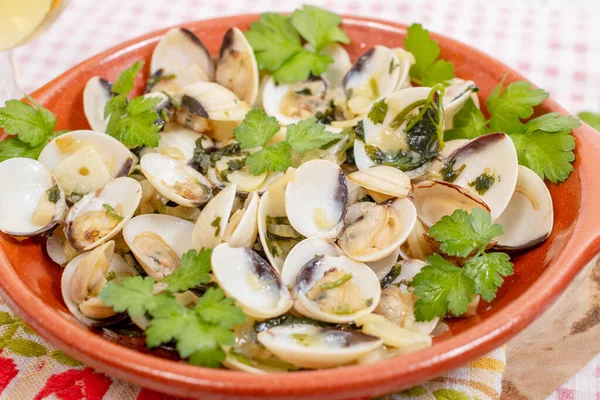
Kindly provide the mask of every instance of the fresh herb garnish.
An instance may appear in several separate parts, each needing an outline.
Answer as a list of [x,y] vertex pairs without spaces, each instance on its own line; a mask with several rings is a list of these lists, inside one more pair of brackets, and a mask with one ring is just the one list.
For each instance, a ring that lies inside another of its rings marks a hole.
[[138,97],[128,101],[128,95],[134,87],[134,81],[144,64],[144,61],[138,61],[121,73],[111,88],[113,96],[106,104],[104,112],[105,119],[110,117],[106,132],[131,148],[142,146],[157,147],[160,139],[159,132],[162,127],[154,123],[160,118],[155,109],[162,100],[157,97]]
[[120,222],[121,221],[123,221],[123,216],[119,215],[115,210],[110,204],[105,203],[101,206],[106,210],[106,214],[110,216],[112,218]]
[[573,151],[576,143],[570,133],[573,129],[580,126],[580,122],[575,118],[554,113],[548,113],[524,123],[521,121],[531,117],[534,107],[540,104],[548,97],[548,93],[538,88],[532,88],[530,83],[525,81],[520,81],[509,84],[504,91],[502,81],[487,99],[487,106],[491,116],[489,122],[470,98],[454,118],[454,128],[444,133],[447,140],[462,138],[471,139],[495,131],[503,132],[509,135],[516,147],[519,163],[533,170],[543,179],[547,179],[554,183],[558,183],[567,179],[573,170],[572,163],[575,158]]
[[215,231],[214,236],[217,237],[219,236],[221,228],[220,223],[221,225],[221,218],[222,217],[218,216],[211,222],[211,226],[215,228]]
[[166,291],[172,293],[183,292],[199,285],[209,283],[211,280],[210,272],[211,268],[210,258],[212,253],[212,249],[204,248],[197,252],[191,249],[182,255],[179,268],[172,273],[161,280],[163,282],[168,284]]
[[578,114],[578,116],[581,120],[589,125],[593,128],[599,131],[600,131],[600,114],[595,113],[587,111],[586,112],[582,112]]
[[413,24],[408,29],[404,44],[406,49],[414,55],[416,62],[410,69],[411,80],[416,83],[423,86],[433,86],[437,84],[447,85],[449,80],[454,78],[454,66],[449,62],[438,58],[441,51],[437,42],[430,38],[429,32],[423,28],[421,24]]
[[388,111],[388,106],[385,100],[386,99],[382,99],[374,104],[368,114],[368,117],[375,125],[383,123]]
[[429,236],[439,242],[441,250],[450,256],[467,257],[474,253],[474,256],[468,259],[462,268],[457,267],[437,253],[427,258],[427,265],[416,275],[411,284],[415,293],[419,298],[415,305],[415,316],[418,321],[431,320],[434,316],[442,317],[448,310],[456,316],[465,312],[474,294],[478,294],[487,301],[492,301],[503,282],[503,277],[513,274],[513,266],[508,255],[504,253],[487,253],[485,250],[491,240],[503,233],[502,225],[492,223],[489,212],[476,207],[470,214],[464,210],[456,210],[449,216],[445,216],[429,230]]
[[151,76],[149,78],[147,81],[146,91],[148,92],[159,82],[164,80],[168,80],[175,79],[176,75],[171,73],[171,74],[164,75],[161,70],[159,70]]
[[260,175],[268,171],[284,171],[292,165],[291,154],[292,149],[299,154],[318,148],[342,137],[342,135],[326,132],[324,125],[318,122],[313,118],[301,121],[296,124],[287,125],[287,132],[285,141],[267,147],[267,143],[280,129],[278,122],[274,117],[268,117],[263,110],[255,109],[248,112],[242,123],[234,129],[234,135],[242,149],[248,149],[262,147],[262,149],[251,154],[246,160],[246,164],[250,169],[250,173],[254,175]]
[[462,172],[466,168],[466,164],[462,164],[458,169],[454,169],[456,161],[454,158],[452,161],[446,162],[440,170],[440,173],[443,180],[447,182],[454,182],[456,179]]
[[395,264],[391,269],[385,277],[381,279],[380,284],[381,282],[381,288],[384,289],[390,286],[398,277],[401,273],[401,265],[399,264]]
[[479,195],[483,195],[491,188],[495,181],[495,176],[485,173],[483,173],[477,177],[472,182],[467,183],[471,187],[475,187],[475,189]]
[[343,276],[332,282],[325,283],[320,285],[319,288],[324,291],[330,290],[338,287],[341,286],[352,279],[352,277],[353,277],[351,273],[345,273]]
[[[318,7],[307,5],[293,13],[291,17],[276,13],[262,13],[259,21],[251,24],[249,29],[245,34],[254,51],[260,69],[272,72],[274,79],[278,82],[289,82],[305,80],[311,75],[318,76],[327,71],[333,60],[330,56],[320,54],[321,50],[327,45],[334,42],[349,43],[349,38],[339,27],[342,19],[336,14]],[[302,38],[308,42],[314,50],[305,49],[302,44]]]
[[60,190],[57,184],[48,189],[46,192],[49,201],[55,204],[60,200]]

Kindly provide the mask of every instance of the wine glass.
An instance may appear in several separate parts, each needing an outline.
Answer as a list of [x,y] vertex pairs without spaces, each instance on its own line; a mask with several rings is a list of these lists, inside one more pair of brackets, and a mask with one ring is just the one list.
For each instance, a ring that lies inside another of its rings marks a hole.
[[20,89],[15,61],[11,50],[33,39],[51,25],[68,4],[68,0],[0,0],[0,107],[4,106],[5,100],[22,98],[24,94]]

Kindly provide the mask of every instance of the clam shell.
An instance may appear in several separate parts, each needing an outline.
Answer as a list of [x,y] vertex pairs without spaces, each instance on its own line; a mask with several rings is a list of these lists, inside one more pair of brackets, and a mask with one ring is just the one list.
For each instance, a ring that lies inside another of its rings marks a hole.
[[323,48],[320,52],[321,54],[329,56],[334,60],[332,64],[330,64],[326,72],[321,75],[321,76],[329,86],[336,86],[341,84],[344,77],[352,67],[350,56],[343,46],[337,43],[331,43]]
[[199,250],[202,248],[214,248],[222,241],[231,213],[236,195],[236,184],[228,185],[220,192],[205,206],[197,220],[193,230],[192,237],[193,248]]
[[382,165],[383,166],[376,166],[354,172],[348,175],[347,179],[352,181],[366,189],[379,193],[395,197],[402,198],[407,196],[411,188],[410,178],[403,172],[396,168]]
[[[235,226],[233,226],[232,217],[230,218],[226,228],[226,232],[223,239],[232,247],[252,247],[256,241],[258,233],[258,227],[257,223],[258,217],[258,208],[260,197],[256,192],[252,192],[247,198],[243,207],[239,212],[244,213]],[[229,236],[227,234],[231,232]]]
[[312,260],[315,256],[322,255],[326,255],[335,257],[343,255],[342,251],[334,242],[324,239],[316,237],[314,238],[305,239],[292,248],[285,259],[281,272],[282,281],[285,286],[292,287],[298,274],[305,264]]
[[194,157],[195,150],[198,144],[198,140],[200,140],[200,145],[202,149],[206,150],[214,147],[214,142],[209,137],[175,123],[166,123],[163,128],[158,146],[156,148],[144,147],[139,155],[143,156],[149,153],[159,153],[187,164],[191,163]]
[[92,130],[105,133],[109,119],[104,117],[105,113],[105,106],[112,97],[111,86],[112,86],[110,82],[98,76],[93,76],[87,83],[83,92],[83,107],[86,118]]

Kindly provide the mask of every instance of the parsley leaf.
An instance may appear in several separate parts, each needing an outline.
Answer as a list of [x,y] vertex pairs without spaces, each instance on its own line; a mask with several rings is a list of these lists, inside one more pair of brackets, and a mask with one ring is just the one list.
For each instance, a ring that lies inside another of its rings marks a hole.
[[111,89],[112,92],[117,95],[123,95],[127,96],[132,89],[134,88],[135,84],[135,78],[141,70],[146,63],[142,60],[137,61],[131,66],[122,72],[115,82],[112,84]]
[[257,109],[251,109],[246,115],[242,123],[235,128],[233,132],[235,138],[243,149],[247,149],[265,145],[280,129],[280,127],[275,117],[269,117],[263,110]]
[[472,280],[464,274],[462,269],[455,266],[436,253],[431,256],[427,257],[427,264],[412,280],[411,285],[415,293],[419,298],[415,304],[415,317],[417,321],[425,321],[433,319],[435,317],[443,317],[448,309],[455,315],[460,315],[466,311],[471,300],[471,296],[475,293],[475,286]]
[[599,131],[600,131],[600,114],[598,114],[591,112],[582,112],[578,115],[581,120],[589,125],[593,128]]
[[[131,148],[142,146],[153,147],[157,147],[160,139],[159,131],[162,128],[154,122],[158,119],[158,115],[154,108],[160,103],[161,99],[156,97],[142,97],[133,98],[127,105],[126,111],[116,122],[114,126],[114,130],[107,129],[108,133],[126,145]],[[109,123],[109,128],[114,117],[111,113],[111,120]]]
[[470,97],[465,104],[454,117],[454,121],[453,128],[445,132],[444,137],[446,141],[457,139],[472,139],[490,132],[487,126],[488,122],[483,114],[475,104],[473,100]]
[[388,106],[385,100],[386,99],[382,99],[374,104],[368,114],[368,117],[375,125],[383,123],[387,114],[388,110]]
[[561,182],[567,179],[573,170],[571,163],[576,159],[573,151],[575,147],[575,139],[567,132],[549,133],[541,131],[537,131],[530,134],[520,134],[510,135],[516,147],[519,163],[531,169],[543,179],[546,178],[555,183]]
[[209,288],[198,302],[194,310],[204,320],[208,322],[226,327],[231,327],[234,325],[244,322],[246,318],[242,310],[235,305],[235,300],[231,298],[226,298],[224,293],[221,289],[213,288]]
[[267,170],[272,171],[285,171],[292,166],[291,155],[291,145],[285,142],[281,142],[279,143],[252,154],[246,159],[246,165],[249,166],[251,174],[256,175],[260,175],[266,172]]
[[48,137],[53,134],[56,123],[56,117],[48,110],[35,101],[31,96],[25,95],[31,104],[28,104],[19,100],[7,100],[4,107],[0,108],[0,128],[3,128],[5,132],[11,135],[17,135],[18,139],[32,147],[36,147],[46,143]]
[[107,283],[98,296],[107,306],[111,306],[116,312],[128,312],[130,316],[142,315],[158,306],[157,296],[153,296],[154,280],[150,277],[135,276],[123,279],[119,281],[114,280]]
[[301,121],[295,124],[287,125],[286,141],[296,153],[303,154],[309,151],[323,146],[335,140],[340,139],[344,135],[327,132],[325,129],[325,125],[317,121],[316,118],[309,118]]
[[339,27],[341,20],[340,16],[332,12],[315,6],[306,5],[301,9],[294,11],[291,18],[292,24],[305,40],[315,48],[317,52],[321,50],[328,44],[333,42],[350,43],[350,39]]
[[483,297],[486,301],[490,301],[494,299],[498,289],[503,283],[503,276],[508,276],[513,274],[513,265],[510,261],[510,257],[504,253],[486,253],[467,261],[463,268],[465,274],[473,280],[475,284],[475,291]]
[[490,214],[486,211],[480,208],[474,208],[470,214],[466,211],[461,209],[455,210],[451,215],[442,217],[441,220],[432,226],[429,232],[429,236],[441,243],[441,250],[450,256],[466,257],[474,250],[484,250],[490,241],[495,237],[500,236],[503,232],[503,227],[499,224],[492,224]]
[[533,89],[531,83],[524,81],[518,81],[510,84],[502,91],[503,81],[498,85],[493,92],[487,99],[487,106],[491,116],[490,127],[492,131],[504,132],[508,134],[523,133],[524,127],[519,119],[525,119],[530,117],[533,113],[533,107],[542,103],[549,95],[547,92],[539,88]]
[[416,62],[410,69],[410,76],[413,81],[423,86],[433,86],[438,83],[447,84],[450,79],[454,78],[454,66],[447,61],[438,58],[441,51],[437,42],[430,38],[429,31],[423,28],[421,24],[413,24],[408,28],[405,40],[405,48],[414,55]]
[[564,116],[556,112],[548,113],[528,121],[525,125],[525,133],[533,133],[537,131],[542,131],[550,133],[568,132],[582,125],[579,120],[571,116]]
[[167,292],[172,293],[183,292],[189,289],[204,283],[209,283],[211,280],[210,272],[211,268],[210,258],[212,253],[212,249],[203,248],[198,252],[191,250],[182,255],[179,268],[172,273],[161,280],[163,282],[168,284]]
[[294,55],[283,65],[278,70],[274,72],[273,76],[277,82],[281,83],[288,82],[302,81],[308,79],[310,75],[319,76],[327,71],[333,60],[330,56],[311,52],[305,49],[302,49]]
[[26,143],[15,137],[3,140],[0,144],[0,162],[4,161],[11,158],[18,157],[22,157],[26,158],[37,159],[39,155],[47,143],[45,142],[38,146],[32,147]]

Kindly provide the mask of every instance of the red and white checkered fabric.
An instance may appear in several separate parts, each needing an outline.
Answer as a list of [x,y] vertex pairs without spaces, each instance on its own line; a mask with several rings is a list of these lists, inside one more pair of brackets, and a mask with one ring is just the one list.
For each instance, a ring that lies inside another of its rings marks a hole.
[[[310,2],[341,13],[375,17],[403,23],[421,22],[427,28],[470,44],[516,68],[533,82],[549,91],[553,97],[574,114],[585,109],[600,112],[600,0],[444,0],[365,0],[314,0]],[[73,0],[65,12],[49,30],[31,43],[15,50],[23,89],[29,92],[42,85],[74,65],[102,50],[123,41],[160,28],[195,20],[234,14],[267,11],[290,11],[304,3],[300,0],[178,0],[174,1],[154,0]],[[552,395],[549,399],[564,400],[571,399],[600,400],[600,355]]]

